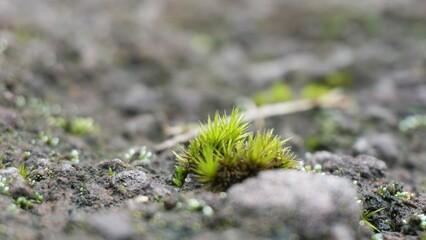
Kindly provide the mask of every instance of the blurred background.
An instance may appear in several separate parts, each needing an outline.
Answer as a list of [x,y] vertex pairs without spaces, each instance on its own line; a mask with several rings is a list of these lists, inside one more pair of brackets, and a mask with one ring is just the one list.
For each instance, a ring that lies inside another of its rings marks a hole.
[[[236,0],[232,1],[168,0],[129,0],[117,1],[109,0],[37,1],[16,0],[0,2],[0,78],[2,88],[26,99],[35,98],[49,103],[65,116],[91,116],[102,128],[100,135],[107,143],[107,148],[123,149],[132,144],[154,144],[168,138],[170,127],[206,120],[208,113],[230,109],[235,106],[260,106],[299,99],[314,99],[338,88],[350,99],[349,106],[342,110],[319,110],[268,119],[262,124],[275,128],[275,133],[293,137],[292,143],[298,152],[325,150],[350,154],[356,152],[369,153],[362,141],[368,141],[368,147],[379,141],[376,155],[389,153],[384,148],[400,144],[388,132],[399,134],[398,123],[407,116],[424,112],[426,101],[425,72],[426,46],[426,2],[422,0],[364,0],[354,1],[320,0]],[[391,151],[390,162],[401,159],[400,152]]]

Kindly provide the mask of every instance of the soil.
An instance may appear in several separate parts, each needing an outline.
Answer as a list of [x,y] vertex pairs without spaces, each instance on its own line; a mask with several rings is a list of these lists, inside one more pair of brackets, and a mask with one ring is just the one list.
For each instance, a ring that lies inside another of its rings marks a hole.
[[[289,142],[298,158],[307,166],[321,165],[321,173],[352,180],[357,190],[364,214],[378,210],[370,219],[383,239],[426,239],[426,232],[420,218],[426,214],[426,123],[426,8],[424,0],[324,1],[224,1],[169,0],[149,1],[76,0],[72,1],[5,1],[0,3],[0,128],[1,188],[0,239],[182,239],[249,238],[258,239],[275,237],[246,231],[235,217],[229,218],[226,212],[226,192],[216,193],[207,190],[190,176],[182,189],[172,183],[176,159],[172,151],[179,151],[180,145],[155,153],[157,144],[192,127],[192,123],[204,122],[209,114],[231,110],[235,107],[252,108],[259,93],[267,96],[267,105],[288,97],[285,92],[274,91],[280,83],[291,89],[291,99],[305,99],[324,91],[339,89],[349,101],[342,108],[320,108],[256,121],[252,127],[273,128],[276,134],[292,138]],[[373,230],[361,225],[356,227],[355,239],[371,239]],[[307,93],[306,86],[311,86],[311,94]]]

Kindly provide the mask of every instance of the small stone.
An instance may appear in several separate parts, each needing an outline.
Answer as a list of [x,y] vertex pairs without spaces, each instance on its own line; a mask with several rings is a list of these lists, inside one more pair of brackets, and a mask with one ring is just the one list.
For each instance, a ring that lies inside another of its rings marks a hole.
[[4,124],[13,126],[15,127],[20,125],[21,123],[22,125],[22,119],[18,112],[12,109],[6,108],[0,106],[0,122],[4,123]]
[[[257,177],[248,179],[242,183],[232,186],[229,191],[228,206],[224,211],[237,221],[248,231],[260,235],[275,238],[287,239],[294,235],[298,236],[302,239],[329,239],[334,236],[346,236],[350,239],[355,239],[356,232],[360,215],[360,209],[356,201],[357,192],[352,183],[345,179],[333,176],[286,170],[276,170],[261,172]],[[336,229],[330,233],[330,229]]]
[[114,100],[118,103],[115,104],[125,113],[131,116],[137,115],[143,113],[147,113],[152,112],[157,109],[161,101],[161,97],[159,93],[148,88],[142,85],[136,85],[129,89],[126,93],[126,97],[119,96]]
[[393,136],[389,134],[372,134],[359,138],[355,143],[353,147],[355,154],[361,154],[370,155],[376,157],[385,161],[388,165],[392,166],[396,164],[400,158],[399,153],[399,147],[397,142]]
[[161,137],[162,129],[162,123],[161,119],[157,118],[152,114],[141,114],[129,120],[126,124],[124,133],[126,137],[133,139],[137,139],[139,137],[143,137],[155,140],[159,140],[159,137]]
[[339,155],[324,151],[314,153],[310,158],[306,161],[311,164],[321,164],[323,172],[328,172],[337,175],[348,177],[352,180],[359,180],[362,178],[372,179],[375,178],[381,178],[385,175],[387,168],[386,163],[374,157],[370,156],[362,155],[354,158],[354,157],[343,155]]
[[123,240],[130,239],[134,234],[131,223],[131,218],[128,213],[124,212],[118,212],[120,213],[112,212],[107,213],[100,213],[96,214],[89,219],[89,224],[93,230],[103,237],[108,240]]
[[150,179],[145,172],[132,170],[130,171],[124,171],[117,174],[112,178],[112,183],[115,188],[121,193],[129,197],[133,197],[138,195],[142,193],[150,187]]
[[137,204],[145,203],[149,201],[149,197],[144,195],[140,195],[134,198],[134,199]]
[[119,172],[125,169],[126,169],[126,164],[121,160],[116,158],[112,160],[105,160],[100,162],[97,166],[99,169],[103,169],[106,170],[111,169],[117,172]]
[[31,189],[27,182],[20,174],[18,169],[14,167],[10,167],[5,169],[0,170],[0,176],[2,176],[10,180],[9,190],[8,191],[10,195],[14,198],[22,197],[26,197],[28,198],[32,196],[31,191]]
[[170,210],[173,209],[176,205],[177,204],[177,200],[171,197],[167,197],[166,200],[165,198],[163,203],[166,210]]

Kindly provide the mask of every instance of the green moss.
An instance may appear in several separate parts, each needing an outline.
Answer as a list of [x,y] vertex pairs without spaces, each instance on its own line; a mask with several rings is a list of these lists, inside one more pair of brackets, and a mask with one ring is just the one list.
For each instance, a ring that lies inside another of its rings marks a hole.
[[325,95],[331,91],[333,89],[328,86],[323,84],[312,83],[314,84],[309,84],[304,87],[301,92],[301,94],[302,98],[306,99],[310,99],[315,100]]
[[108,168],[108,175],[112,177],[115,176],[115,172],[112,168]]
[[332,73],[325,77],[324,81],[327,86],[334,87],[347,87],[353,84],[353,77],[351,73],[349,71],[345,70],[340,70],[342,71],[337,71]]
[[213,190],[222,190],[227,188],[233,184],[255,175],[260,171],[268,169],[285,168],[297,168],[298,165],[289,147],[283,147],[288,140],[282,140],[278,137],[273,135],[272,131],[257,132],[256,134],[247,131],[248,127],[248,123],[243,123],[243,115],[237,110],[233,110],[229,120],[226,115],[222,116],[216,113],[213,119],[209,118],[207,124],[203,125],[200,133],[196,138],[191,140],[187,149],[184,150],[182,154],[176,154],[179,164],[176,170],[174,183],[177,185],[183,185],[187,173],[191,173],[195,175],[197,181],[206,185]]
[[360,224],[362,225],[366,225],[372,230],[375,232],[380,232],[380,231],[374,224],[374,216],[381,211],[385,209],[386,208],[382,208],[372,211],[368,210],[364,210],[362,215],[361,217]]
[[141,146],[143,147],[130,148],[124,155],[124,159],[129,162],[136,161],[134,160],[145,161],[149,161],[155,157],[155,156],[152,152],[148,151],[146,146]]
[[19,168],[19,173],[24,179],[28,179],[29,175],[29,170],[30,169],[26,168],[25,163],[22,163]]
[[78,136],[82,136],[95,131],[96,127],[96,125],[93,119],[89,117],[74,117],[73,119],[69,120],[63,119],[65,118],[60,118],[56,119],[56,123],[63,128],[68,132],[74,135]]
[[254,102],[259,106],[267,104],[280,102],[285,101],[287,101],[293,99],[293,89],[289,86],[281,82],[277,82],[270,87],[270,88],[263,91],[257,92],[253,97]]

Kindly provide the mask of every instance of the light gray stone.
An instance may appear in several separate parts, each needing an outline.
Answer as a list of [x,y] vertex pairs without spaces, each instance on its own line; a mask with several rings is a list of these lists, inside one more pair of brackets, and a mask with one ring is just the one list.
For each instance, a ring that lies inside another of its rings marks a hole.
[[8,168],[1,170],[0,171],[0,176],[6,177],[10,183],[9,188],[10,188],[9,192],[10,194],[13,198],[17,198],[22,196],[27,198],[32,196],[31,191],[31,189],[27,182],[20,174],[18,169],[14,167],[8,167]]
[[324,172],[328,172],[334,175],[340,175],[351,179],[352,180],[368,179],[381,178],[385,176],[387,169],[386,163],[374,157],[370,156],[362,155],[355,157],[348,156],[344,155],[339,155],[324,151],[314,153],[308,160],[308,163],[313,164],[311,165],[320,164]]
[[118,212],[120,213],[112,212],[107,213],[99,213],[89,218],[89,224],[93,230],[103,237],[108,240],[122,240],[131,239],[134,233],[131,223],[131,218],[128,213],[124,212]]
[[354,144],[353,149],[356,154],[364,154],[373,156],[385,161],[389,165],[395,165],[398,161],[400,157],[399,154],[399,147],[397,142],[395,138],[390,134],[369,134],[358,139]]
[[171,192],[169,189],[152,176],[142,171],[134,170],[127,171],[123,171],[115,175],[112,179],[112,183],[115,189],[127,197],[130,198],[140,195],[155,195],[164,196]]
[[360,208],[356,202],[357,192],[352,183],[345,179],[333,176],[287,170],[262,171],[257,177],[247,180],[230,188],[227,210],[231,216],[250,232],[263,236],[286,239],[296,237],[303,239],[329,239],[336,236],[348,236],[348,239],[355,239],[360,215]]

